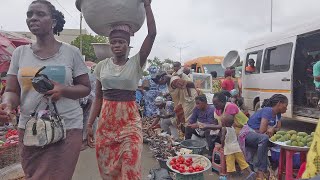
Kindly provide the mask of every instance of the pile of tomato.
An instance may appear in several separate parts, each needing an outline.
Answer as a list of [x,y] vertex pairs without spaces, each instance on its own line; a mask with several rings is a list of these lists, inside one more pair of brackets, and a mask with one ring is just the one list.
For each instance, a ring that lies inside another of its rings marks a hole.
[[191,157],[187,158],[182,157],[184,156],[180,156],[177,158],[172,158],[170,162],[172,169],[179,171],[181,173],[186,173],[186,172],[190,173],[199,172],[204,170],[204,167],[200,165],[193,165],[193,159]]
[[6,139],[10,138],[9,137],[18,135],[18,130],[10,129],[9,129],[5,136]]

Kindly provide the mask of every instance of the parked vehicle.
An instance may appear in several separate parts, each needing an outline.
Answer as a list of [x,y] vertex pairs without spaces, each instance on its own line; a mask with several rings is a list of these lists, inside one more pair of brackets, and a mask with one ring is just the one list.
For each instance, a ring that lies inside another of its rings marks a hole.
[[[271,33],[260,38],[249,41],[245,49],[245,56],[242,65],[242,95],[246,104],[251,110],[255,110],[259,109],[264,99],[270,98],[274,94],[278,93],[286,95],[289,101],[288,108],[285,117],[294,119],[306,122],[317,123],[320,116],[320,111],[317,106],[319,98],[315,90],[314,79],[312,73],[312,65],[320,59],[320,23],[317,21],[312,23],[299,26],[285,31],[281,33]],[[224,60],[228,65],[239,61],[239,58],[234,55]],[[254,60],[255,65],[254,71],[245,71],[248,66],[248,62]],[[226,57],[232,53],[230,52]]]
[[223,57],[221,56],[204,56],[206,57],[201,57],[191,60],[184,62],[184,66],[187,66],[191,68],[193,72],[198,73],[209,73],[212,71],[216,71],[218,75],[218,77],[224,77],[224,71],[226,71],[222,68],[221,64]]

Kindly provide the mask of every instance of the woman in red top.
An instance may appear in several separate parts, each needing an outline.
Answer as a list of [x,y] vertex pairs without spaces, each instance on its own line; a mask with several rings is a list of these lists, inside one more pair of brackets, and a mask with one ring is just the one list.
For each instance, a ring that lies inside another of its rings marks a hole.
[[233,78],[232,80],[232,75],[233,71],[231,70],[226,70],[225,73],[225,80],[223,81],[221,86],[223,90],[229,91],[229,92],[234,89],[235,84]]

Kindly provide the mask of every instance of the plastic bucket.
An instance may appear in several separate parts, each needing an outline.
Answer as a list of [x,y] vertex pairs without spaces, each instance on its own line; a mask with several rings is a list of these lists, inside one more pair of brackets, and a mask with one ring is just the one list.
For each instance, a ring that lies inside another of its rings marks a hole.
[[194,140],[188,139],[189,140],[185,140],[180,143],[183,148],[191,149],[193,154],[197,154],[202,155],[203,152],[206,147],[206,144],[203,142],[198,140]]

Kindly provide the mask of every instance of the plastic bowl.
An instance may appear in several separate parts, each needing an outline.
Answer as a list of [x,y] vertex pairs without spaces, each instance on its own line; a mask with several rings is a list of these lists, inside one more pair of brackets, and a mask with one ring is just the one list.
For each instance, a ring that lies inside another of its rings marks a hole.
[[198,140],[194,140],[188,139],[189,140],[185,140],[180,143],[181,147],[186,148],[192,150],[192,153],[195,154],[199,154],[201,155],[206,147],[206,144],[203,142]]

